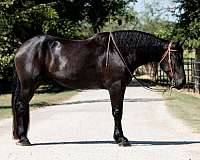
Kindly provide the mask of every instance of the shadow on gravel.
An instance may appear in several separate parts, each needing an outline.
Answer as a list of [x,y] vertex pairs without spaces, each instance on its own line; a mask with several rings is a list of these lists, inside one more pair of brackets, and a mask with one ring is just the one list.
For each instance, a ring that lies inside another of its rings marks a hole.
[[[98,99],[96,100],[88,100],[76,101],[72,102],[58,103],[50,103],[50,104],[47,102],[37,103],[33,105],[30,105],[30,107],[38,108],[41,107],[45,106],[49,106],[58,105],[56,106],[65,105],[81,104],[90,103],[97,103],[106,102],[110,102],[110,99]],[[162,101],[170,101],[175,99],[168,97],[170,98],[126,98],[125,97],[124,102],[154,102],[159,101],[157,102]],[[1,107],[0,105],[0,110],[3,109],[8,109],[12,107],[10,106],[5,106]]]
[[[63,105],[70,105],[77,104],[92,103],[110,102],[110,99],[99,99],[95,100],[86,100],[80,101],[68,102],[57,104],[59,103],[51,103],[45,102],[39,103],[33,104],[35,105],[30,104],[30,107],[37,108],[43,107],[44,106]],[[132,99],[130,98],[126,98],[125,97],[124,102],[154,102],[159,101],[174,100],[173,98],[136,98]],[[10,106],[0,106],[0,110],[3,109],[9,109],[12,107]]]
[[[200,144],[200,141],[129,141],[129,143],[133,146],[138,146],[136,145],[140,146],[143,145],[141,146],[156,145],[181,145],[196,144]],[[39,143],[35,143],[30,146],[38,146],[55,145],[60,145],[81,144],[85,145],[86,143],[86,145],[93,144],[115,144],[115,142],[113,141],[74,141],[70,142],[55,142]]]
[[[55,105],[69,105],[78,104],[93,103],[109,102],[110,102],[110,99],[101,99],[97,100],[84,100],[80,101],[68,102],[59,104],[57,103],[52,103],[50,104],[46,102],[39,103],[33,104],[35,105],[30,105],[30,107],[37,108],[44,106]],[[124,102],[147,102],[160,101],[171,100],[175,100],[172,98],[136,98],[132,99],[130,98],[126,98],[125,97]],[[0,110],[3,109],[8,109],[12,107],[10,106],[5,106],[1,107],[0,105]]]
[[[166,99],[162,98],[136,98],[132,99],[130,98],[126,98],[125,97],[124,102],[149,102],[158,101],[173,100],[173,98],[164,98]],[[60,104],[61,105],[69,105],[76,104],[91,103],[106,102],[110,102],[110,99],[102,99],[98,100],[86,100],[80,101],[68,102]]]
[[[138,78],[138,79],[140,82],[141,83],[145,85],[146,86],[153,87],[151,86],[156,86],[157,84],[157,83],[151,80],[147,79],[142,79]],[[141,84],[140,84],[134,79],[127,85],[130,87],[142,87]]]

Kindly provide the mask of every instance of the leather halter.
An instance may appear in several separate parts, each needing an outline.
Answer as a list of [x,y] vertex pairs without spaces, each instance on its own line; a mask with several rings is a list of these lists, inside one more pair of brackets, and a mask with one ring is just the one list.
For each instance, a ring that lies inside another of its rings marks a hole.
[[172,79],[174,75],[172,67],[171,56],[171,52],[174,52],[178,50],[175,50],[171,49],[172,43],[171,41],[168,46],[168,48],[163,55],[159,63],[157,64],[159,64],[163,61],[166,56],[168,56],[168,63],[170,71],[170,75],[172,76]]

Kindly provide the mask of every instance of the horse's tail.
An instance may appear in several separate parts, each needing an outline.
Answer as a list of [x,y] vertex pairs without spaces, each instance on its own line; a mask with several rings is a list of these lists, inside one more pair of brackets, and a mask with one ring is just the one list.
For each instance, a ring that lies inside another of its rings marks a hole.
[[[19,104],[17,104],[19,99],[21,87],[19,78],[17,74],[16,70],[14,70],[13,80],[12,87],[12,101],[11,99],[12,106],[13,122],[13,128],[16,123],[16,113],[17,107],[15,107]],[[17,138],[16,132],[13,132],[14,138]]]

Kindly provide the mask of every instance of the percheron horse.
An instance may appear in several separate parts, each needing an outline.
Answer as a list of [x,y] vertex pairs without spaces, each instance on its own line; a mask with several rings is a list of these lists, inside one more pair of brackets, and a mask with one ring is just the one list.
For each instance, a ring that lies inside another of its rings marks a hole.
[[[144,64],[151,62],[158,62],[163,70],[173,82],[173,87],[180,89],[185,85],[185,76],[183,60],[183,50],[181,44],[177,42],[173,42],[159,38],[151,34],[133,30],[133,31],[127,30],[129,31],[120,31],[99,33],[89,39],[83,40],[68,40],[46,35],[36,36],[26,41],[17,51],[15,59],[15,81],[13,89],[12,100],[13,122],[13,135],[18,145],[31,145],[27,137],[27,133],[29,124],[29,103],[34,94],[35,91],[44,80],[52,80],[65,87],[73,87],[83,89],[95,89],[99,88],[108,90],[110,95],[112,110],[112,114],[114,118],[114,139],[118,145],[127,146],[129,145],[128,139],[124,136],[121,123],[122,115],[124,94],[127,84],[131,81],[132,77],[129,71],[133,73],[136,68]],[[110,35],[112,35],[112,39],[110,39]]]

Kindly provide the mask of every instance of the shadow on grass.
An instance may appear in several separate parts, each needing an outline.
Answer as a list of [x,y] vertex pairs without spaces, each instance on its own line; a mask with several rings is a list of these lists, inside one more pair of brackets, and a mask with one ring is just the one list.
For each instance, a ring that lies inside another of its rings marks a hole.
[[[129,143],[133,146],[141,145],[145,146],[150,145],[183,145],[196,144],[200,144],[200,141],[129,141]],[[90,144],[115,144],[115,142],[113,141],[72,141],[68,142],[55,142],[39,143],[33,143],[32,146],[38,146],[55,145],[66,145],[81,144],[85,145]]]

